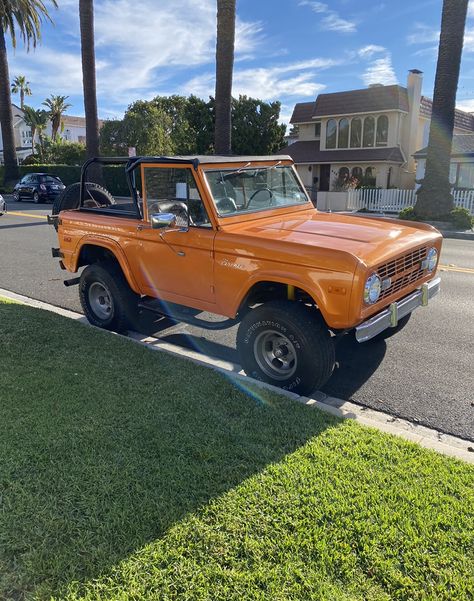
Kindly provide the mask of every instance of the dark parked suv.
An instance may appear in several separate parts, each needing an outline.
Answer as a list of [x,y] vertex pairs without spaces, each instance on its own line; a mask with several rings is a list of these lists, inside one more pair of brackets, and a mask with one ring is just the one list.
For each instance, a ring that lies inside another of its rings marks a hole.
[[45,173],[32,173],[24,176],[15,186],[13,192],[13,199],[17,202],[27,198],[32,199],[34,203],[39,203],[47,201],[53,201],[57,196],[65,187],[61,180],[57,176]]

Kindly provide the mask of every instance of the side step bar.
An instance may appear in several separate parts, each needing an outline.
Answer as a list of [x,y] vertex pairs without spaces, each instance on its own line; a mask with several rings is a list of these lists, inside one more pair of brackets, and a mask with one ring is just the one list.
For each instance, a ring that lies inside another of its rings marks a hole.
[[154,312],[175,322],[179,322],[209,330],[224,330],[237,324],[240,320],[230,318],[220,321],[213,322],[198,318],[191,314],[194,310],[187,307],[171,303],[165,303],[157,299],[146,297],[139,302],[138,306],[140,310],[146,310]]

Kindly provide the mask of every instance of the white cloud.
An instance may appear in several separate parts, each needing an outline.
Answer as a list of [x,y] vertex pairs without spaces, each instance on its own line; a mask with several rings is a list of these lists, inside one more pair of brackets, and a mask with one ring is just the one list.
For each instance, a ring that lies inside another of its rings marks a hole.
[[464,99],[458,102],[456,102],[456,108],[460,109],[467,112],[474,112],[474,98],[472,99]]
[[[385,47],[373,44],[369,44],[360,48],[357,52],[357,56],[364,61],[373,61],[367,63],[367,67],[362,74],[361,78],[365,85],[378,84],[389,85],[397,83],[397,78],[393,69],[391,53]],[[379,56],[378,59],[374,57]]]
[[323,15],[320,25],[323,30],[335,31],[342,33],[352,33],[357,31],[356,23],[352,21],[343,18],[335,11],[330,8],[326,3],[307,0],[300,1],[300,6],[309,6],[315,13]]
[[358,56],[363,59],[370,58],[375,54],[384,53],[386,52],[386,48],[378,45],[370,44],[360,48],[357,52]]
[[[236,97],[240,94],[255,97],[264,100],[273,100],[282,97],[314,97],[319,92],[323,90],[326,86],[315,81],[317,71],[337,65],[339,61],[328,59],[321,59],[317,58],[305,61],[265,68],[240,69],[234,70],[233,85],[233,93]],[[183,89],[183,93],[191,93],[202,97],[206,97],[214,94],[215,82],[215,76],[214,71],[194,77],[186,83]]]
[[397,79],[393,68],[390,55],[387,55],[386,57],[378,59],[371,63],[365,71],[362,76],[365,85],[378,84],[389,85],[397,83]]
[[406,40],[409,45],[421,44],[425,44],[429,43],[438,42],[440,33],[439,30],[420,23],[416,23],[413,32],[407,36]]

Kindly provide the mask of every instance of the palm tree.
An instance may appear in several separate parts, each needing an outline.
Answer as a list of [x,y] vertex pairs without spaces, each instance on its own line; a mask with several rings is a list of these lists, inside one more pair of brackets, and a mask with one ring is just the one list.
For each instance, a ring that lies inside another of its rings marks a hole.
[[216,78],[215,101],[215,154],[231,154],[231,117],[232,83],[234,56],[236,5],[236,0],[217,0],[217,33],[216,56]]
[[26,105],[24,107],[24,116],[23,118],[26,125],[30,127],[32,136],[31,145],[32,143],[32,152],[34,155],[35,145],[35,137],[37,131],[39,135],[41,152],[42,155],[42,135],[47,125],[49,117],[49,113],[42,109],[35,109]]
[[456,94],[458,83],[468,2],[468,0],[444,0],[443,5],[440,38],[433,101],[425,175],[423,182],[418,192],[415,208],[416,215],[423,219],[443,218],[453,209],[454,203],[449,180],[451,149],[454,125]]
[[20,104],[22,111],[24,108],[24,100],[25,96],[31,96],[32,92],[30,86],[30,82],[27,81],[25,76],[21,75],[16,76],[11,85],[11,90],[13,94],[20,94]]
[[68,108],[72,106],[72,105],[66,102],[68,96],[55,95],[51,94],[50,98],[46,99],[42,104],[48,107],[49,111],[49,117],[51,121],[52,127],[52,139],[56,141],[57,133],[61,127],[61,132],[63,127],[62,120],[62,116]]
[[[79,8],[81,39],[81,45],[84,99],[86,126],[86,149],[88,158],[99,156],[99,131],[97,106],[96,85],[95,51],[94,42],[94,13],[93,0],[79,0]],[[98,170],[95,174],[96,181],[100,176]]]
[[[51,20],[45,5],[42,0],[1,0],[0,5],[0,120],[3,142],[3,154],[5,167],[4,178],[6,183],[18,178],[19,174],[14,136],[11,103],[10,79],[7,54],[5,35],[9,35],[14,49],[16,45],[16,35],[18,31],[27,49],[31,46],[35,47],[41,35],[41,24],[43,19]],[[50,0],[54,7],[57,7],[56,0]]]

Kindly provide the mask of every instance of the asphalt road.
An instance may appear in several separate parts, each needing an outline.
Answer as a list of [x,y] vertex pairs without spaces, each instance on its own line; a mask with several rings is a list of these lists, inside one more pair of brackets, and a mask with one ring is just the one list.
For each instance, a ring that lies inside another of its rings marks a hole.
[[[347,336],[341,339],[337,348],[337,368],[323,391],[329,394],[423,424],[474,441],[474,270],[474,248],[474,241],[444,240],[441,262],[449,268],[442,272],[442,292],[427,309],[418,309],[403,332],[385,342],[359,344]],[[76,311],[81,311],[76,287],[66,288],[62,281],[71,276],[60,270],[55,259],[51,258],[51,246],[58,246],[54,229],[46,224],[44,217],[50,210],[49,205],[34,205],[28,202],[16,203],[9,201],[9,214],[0,217],[0,287]],[[236,328],[218,332],[212,332],[184,325],[173,325],[168,320],[147,316],[142,325],[144,332],[155,335],[167,341],[200,351],[216,357],[236,362],[235,340]]]

